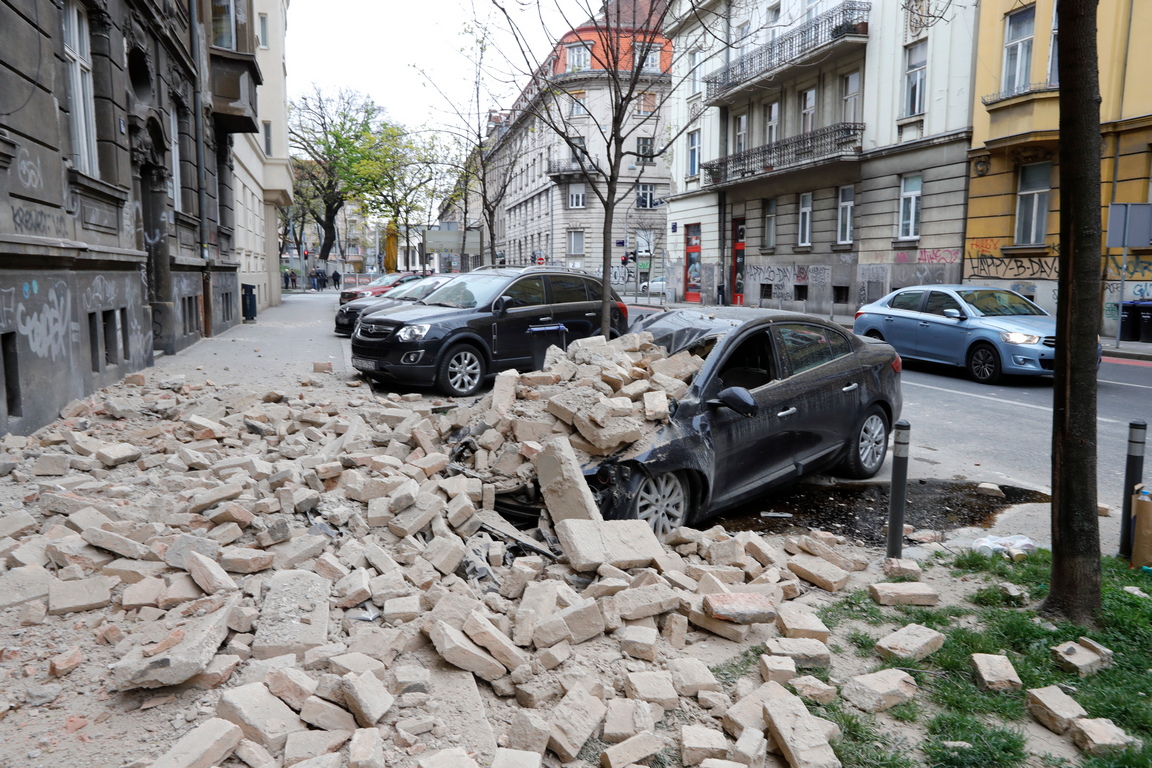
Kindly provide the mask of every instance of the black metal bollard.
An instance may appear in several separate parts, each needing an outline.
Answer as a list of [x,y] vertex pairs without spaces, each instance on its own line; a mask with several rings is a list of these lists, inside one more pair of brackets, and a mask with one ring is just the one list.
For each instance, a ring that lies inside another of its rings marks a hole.
[[898,558],[902,556],[903,533],[907,486],[910,424],[901,418],[894,426],[894,437],[887,545],[887,558]]
[[1147,426],[1144,420],[1132,420],[1129,425],[1128,450],[1122,501],[1121,530],[1120,535],[1119,556],[1125,559],[1131,560],[1132,552],[1132,496],[1135,486],[1142,481]]

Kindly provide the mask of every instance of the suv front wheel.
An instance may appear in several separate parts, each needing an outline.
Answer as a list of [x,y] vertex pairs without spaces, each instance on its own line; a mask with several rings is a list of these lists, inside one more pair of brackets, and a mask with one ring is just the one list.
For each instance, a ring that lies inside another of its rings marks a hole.
[[436,383],[440,390],[450,396],[462,397],[474,394],[482,385],[486,371],[485,361],[482,353],[470,344],[459,344],[449,349],[441,361],[437,371]]

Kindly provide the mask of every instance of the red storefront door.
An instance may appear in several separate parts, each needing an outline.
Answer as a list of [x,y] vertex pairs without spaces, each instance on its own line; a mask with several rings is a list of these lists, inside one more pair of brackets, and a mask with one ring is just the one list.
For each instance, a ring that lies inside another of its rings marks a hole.
[[745,218],[733,219],[733,267],[731,291],[733,305],[742,306],[744,301],[745,251]]
[[701,224],[687,224],[685,228],[686,244],[685,283],[685,302],[700,302],[701,276]]

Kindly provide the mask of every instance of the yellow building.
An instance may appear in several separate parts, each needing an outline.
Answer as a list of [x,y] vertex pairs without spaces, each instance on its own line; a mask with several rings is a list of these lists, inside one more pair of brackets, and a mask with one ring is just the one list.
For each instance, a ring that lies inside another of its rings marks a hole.
[[[975,73],[975,102],[964,268],[965,282],[1013,288],[1052,310],[1056,305],[1059,238],[1059,89],[1056,46],[1056,0],[1041,0],[1025,5],[1019,0],[986,0],[981,5]],[[1152,3],[1146,0],[1099,0],[1098,38],[1103,150],[1101,161],[1102,221],[1106,232],[1109,203],[1149,203],[1152,148]],[[1152,298],[1152,249],[1129,251],[1123,300]],[[1104,333],[1114,333],[1121,267],[1121,250],[1105,248],[1102,240],[1101,249],[1106,288]]]

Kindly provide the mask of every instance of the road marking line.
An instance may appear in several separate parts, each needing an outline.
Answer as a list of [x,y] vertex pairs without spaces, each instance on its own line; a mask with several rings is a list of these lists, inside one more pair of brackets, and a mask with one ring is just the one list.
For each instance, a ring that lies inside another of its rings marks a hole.
[[[1044,406],[985,395],[976,394],[904,380],[901,384],[919,387],[959,395],[1011,405],[1045,411],[1051,413],[1053,409],[1049,406]],[[1118,420],[1097,416],[1097,421],[1106,423],[1121,424],[1126,422]]]
[[1107,380],[1098,380],[1098,383],[1104,383],[1125,386],[1148,389],[1152,389],[1152,386],[1130,383]]

